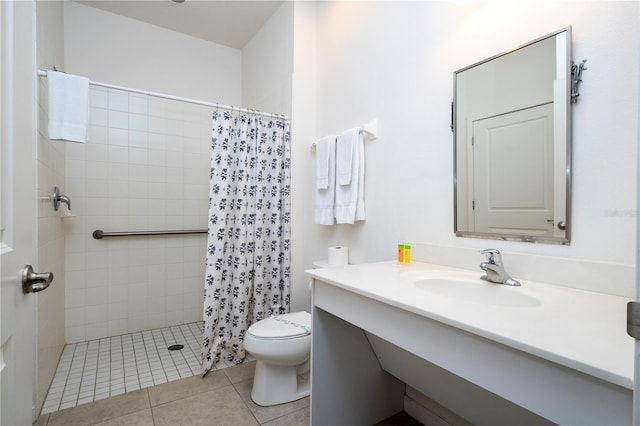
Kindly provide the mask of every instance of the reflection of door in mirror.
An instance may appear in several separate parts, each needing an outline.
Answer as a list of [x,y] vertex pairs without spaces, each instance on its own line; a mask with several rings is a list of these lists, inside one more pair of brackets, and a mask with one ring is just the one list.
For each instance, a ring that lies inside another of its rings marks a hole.
[[471,215],[469,219],[470,231],[486,233],[502,233],[538,236],[553,236],[554,231],[553,192],[553,103],[541,105],[474,121],[472,138],[473,142],[471,162],[473,179],[471,183],[473,196]]
[[569,101],[571,62],[571,28],[567,27],[512,50],[464,68],[454,73],[454,139],[455,143],[454,194],[454,223],[456,235],[488,238],[570,244],[570,204],[571,114]]

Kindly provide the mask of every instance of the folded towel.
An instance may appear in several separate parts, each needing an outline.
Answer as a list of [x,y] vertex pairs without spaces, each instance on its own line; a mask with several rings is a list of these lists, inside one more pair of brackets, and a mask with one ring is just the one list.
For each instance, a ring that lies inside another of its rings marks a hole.
[[354,155],[357,154],[357,144],[360,137],[361,128],[357,127],[343,132],[339,137],[339,141],[337,145],[336,163],[337,165],[337,177],[339,185],[348,185],[351,183],[353,167]]
[[330,161],[331,150],[335,150],[335,136],[326,137],[317,142],[315,146],[316,148],[316,189],[327,189],[329,186],[329,171],[335,167],[335,163]]
[[365,165],[364,146],[364,142],[359,128],[357,129],[351,129],[340,134],[337,139],[337,152],[347,152],[346,147],[351,147],[352,151],[351,156],[351,167],[349,171],[343,170],[344,175],[350,175],[350,184],[336,184],[335,205],[335,217],[337,223],[345,223],[352,224],[356,221],[365,220],[364,191],[364,170]]
[[322,151],[326,148],[327,156],[327,184],[325,188],[316,188],[316,195],[315,223],[323,225],[334,225],[335,183],[335,167],[336,137],[334,134],[321,139],[316,146],[316,150],[319,146],[323,146]]
[[48,83],[48,114],[49,118],[48,133],[50,139],[62,139],[74,142],[84,143],[87,139],[88,91],[89,80],[84,77],[69,75],[61,72],[47,71]]

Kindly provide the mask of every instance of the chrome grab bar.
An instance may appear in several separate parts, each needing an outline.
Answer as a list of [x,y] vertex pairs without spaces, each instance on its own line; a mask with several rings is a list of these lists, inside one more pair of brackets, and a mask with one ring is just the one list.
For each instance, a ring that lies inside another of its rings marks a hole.
[[105,232],[98,229],[92,233],[94,239],[100,239],[108,237],[115,237],[138,236],[146,236],[167,235],[190,234],[204,234],[208,233],[208,229],[192,230],[179,230],[157,231],[144,231],[122,232]]

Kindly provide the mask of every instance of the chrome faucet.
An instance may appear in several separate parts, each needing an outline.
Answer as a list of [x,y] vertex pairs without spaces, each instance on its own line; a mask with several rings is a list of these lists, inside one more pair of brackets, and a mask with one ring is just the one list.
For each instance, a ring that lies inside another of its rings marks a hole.
[[504,269],[502,258],[499,250],[495,249],[486,249],[481,251],[481,253],[486,255],[486,261],[481,263],[480,264],[480,268],[487,273],[480,278],[490,282],[514,286],[520,286],[521,284],[510,276]]
[[60,190],[57,186],[55,186],[51,195],[51,198],[53,202],[54,210],[58,211],[60,206],[60,202],[66,204],[69,211],[71,210],[71,202],[69,198],[65,195],[61,195]]

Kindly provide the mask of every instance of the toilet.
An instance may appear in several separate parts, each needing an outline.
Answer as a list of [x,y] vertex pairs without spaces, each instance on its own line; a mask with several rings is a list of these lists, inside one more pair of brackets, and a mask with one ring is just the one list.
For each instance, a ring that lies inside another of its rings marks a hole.
[[310,392],[309,373],[311,342],[311,315],[304,311],[268,317],[250,326],[245,335],[244,342],[244,349],[257,359],[251,396],[256,405],[269,406],[289,402],[308,396]]

